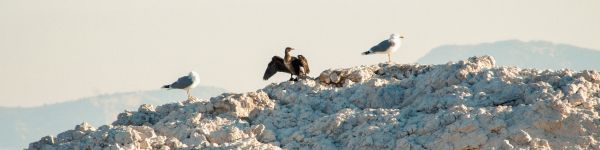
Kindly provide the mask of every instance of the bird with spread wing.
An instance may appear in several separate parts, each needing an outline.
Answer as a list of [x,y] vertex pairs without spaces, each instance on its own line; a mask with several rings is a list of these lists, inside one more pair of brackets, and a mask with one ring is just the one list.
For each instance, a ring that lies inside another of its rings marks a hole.
[[[307,75],[310,71],[307,59],[302,55],[298,55],[297,57],[293,57],[290,53],[295,48],[288,47],[287,46],[285,50],[285,54],[284,58],[282,58],[278,56],[273,56],[271,61],[268,65],[263,77],[264,80],[268,80],[271,77],[278,72],[282,72],[289,73],[290,75],[290,81],[298,81],[298,78],[301,77],[307,76]],[[296,78],[293,78],[294,75],[296,75]]]

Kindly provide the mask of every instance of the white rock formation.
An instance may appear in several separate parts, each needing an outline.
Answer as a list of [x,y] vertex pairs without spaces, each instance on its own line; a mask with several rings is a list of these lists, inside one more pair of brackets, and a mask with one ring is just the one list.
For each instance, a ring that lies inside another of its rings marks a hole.
[[483,56],[453,63],[433,65],[381,64],[373,66],[363,66],[346,69],[333,69],[324,71],[318,78],[270,85],[258,91],[240,94],[224,94],[206,101],[191,100],[159,106],[142,105],[137,112],[123,112],[112,125],[105,125],[96,129],[84,123],[55,137],[48,136],[29,145],[29,149],[261,149],[551,149],[600,149],[600,115],[600,73],[593,71],[574,72],[569,70],[554,71],[516,68],[512,67],[494,67],[495,62],[492,57]]

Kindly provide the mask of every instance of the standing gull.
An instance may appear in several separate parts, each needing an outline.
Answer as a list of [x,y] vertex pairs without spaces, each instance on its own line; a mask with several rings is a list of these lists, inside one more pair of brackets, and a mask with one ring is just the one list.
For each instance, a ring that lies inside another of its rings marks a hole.
[[198,86],[199,82],[199,78],[197,73],[193,71],[192,70],[189,74],[189,75],[181,77],[176,81],[173,83],[169,85],[165,85],[161,88],[172,89],[181,89],[186,90],[188,98],[188,99],[192,99],[194,97],[190,95],[190,90]]
[[[296,57],[291,56],[290,52],[295,49],[290,47],[286,47],[285,51],[285,55],[284,58],[282,58],[278,56],[273,56],[271,61],[268,65],[263,77],[264,80],[267,80],[275,74],[275,73],[280,72],[290,73],[290,81],[297,81],[299,76],[306,76],[310,71],[307,60],[304,56],[300,55]],[[295,79],[294,80],[293,75],[297,75]]]
[[362,53],[363,55],[376,54],[387,54],[388,58],[388,62],[391,62],[391,53],[395,52],[401,45],[401,39],[405,37],[401,36],[400,36],[396,34],[392,34],[389,39],[385,40],[374,46],[367,51]]

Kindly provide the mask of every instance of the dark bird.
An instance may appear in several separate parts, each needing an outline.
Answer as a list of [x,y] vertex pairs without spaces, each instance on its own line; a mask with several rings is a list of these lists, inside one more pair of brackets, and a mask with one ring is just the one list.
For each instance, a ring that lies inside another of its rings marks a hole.
[[[271,77],[278,72],[281,72],[290,73],[290,81],[298,81],[298,77],[302,76],[306,76],[310,71],[307,59],[303,56],[299,55],[296,57],[291,56],[290,52],[295,49],[290,47],[286,47],[285,51],[285,55],[284,58],[282,58],[278,56],[273,56],[271,61],[268,65],[263,77],[264,80],[268,80]],[[297,75],[295,79],[294,80],[293,75]]]
[[197,73],[193,71],[192,70],[189,74],[189,75],[178,78],[178,80],[173,83],[168,85],[165,85],[161,88],[172,89],[181,89],[186,90],[188,98],[188,99],[192,99],[194,97],[190,95],[190,90],[198,86],[199,82],[199,77]]

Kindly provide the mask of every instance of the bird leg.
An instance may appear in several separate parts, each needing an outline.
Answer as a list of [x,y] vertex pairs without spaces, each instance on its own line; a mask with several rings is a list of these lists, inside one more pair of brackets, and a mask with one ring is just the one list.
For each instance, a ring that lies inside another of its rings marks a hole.
[[293,74],[290,74],[290,78],[289,81],[294,81]]
[[387,54],[388,58],[388,63],[391,62],[391,58],[389,53]]
[[306,73],[302,72],[301,75],[297,75],[296,81],[298,81],[300,79],[306,79],[307,76]]
[[191,100],[190,90],[191,89],[187,89],[186,92],[189,100],[190,98]]

